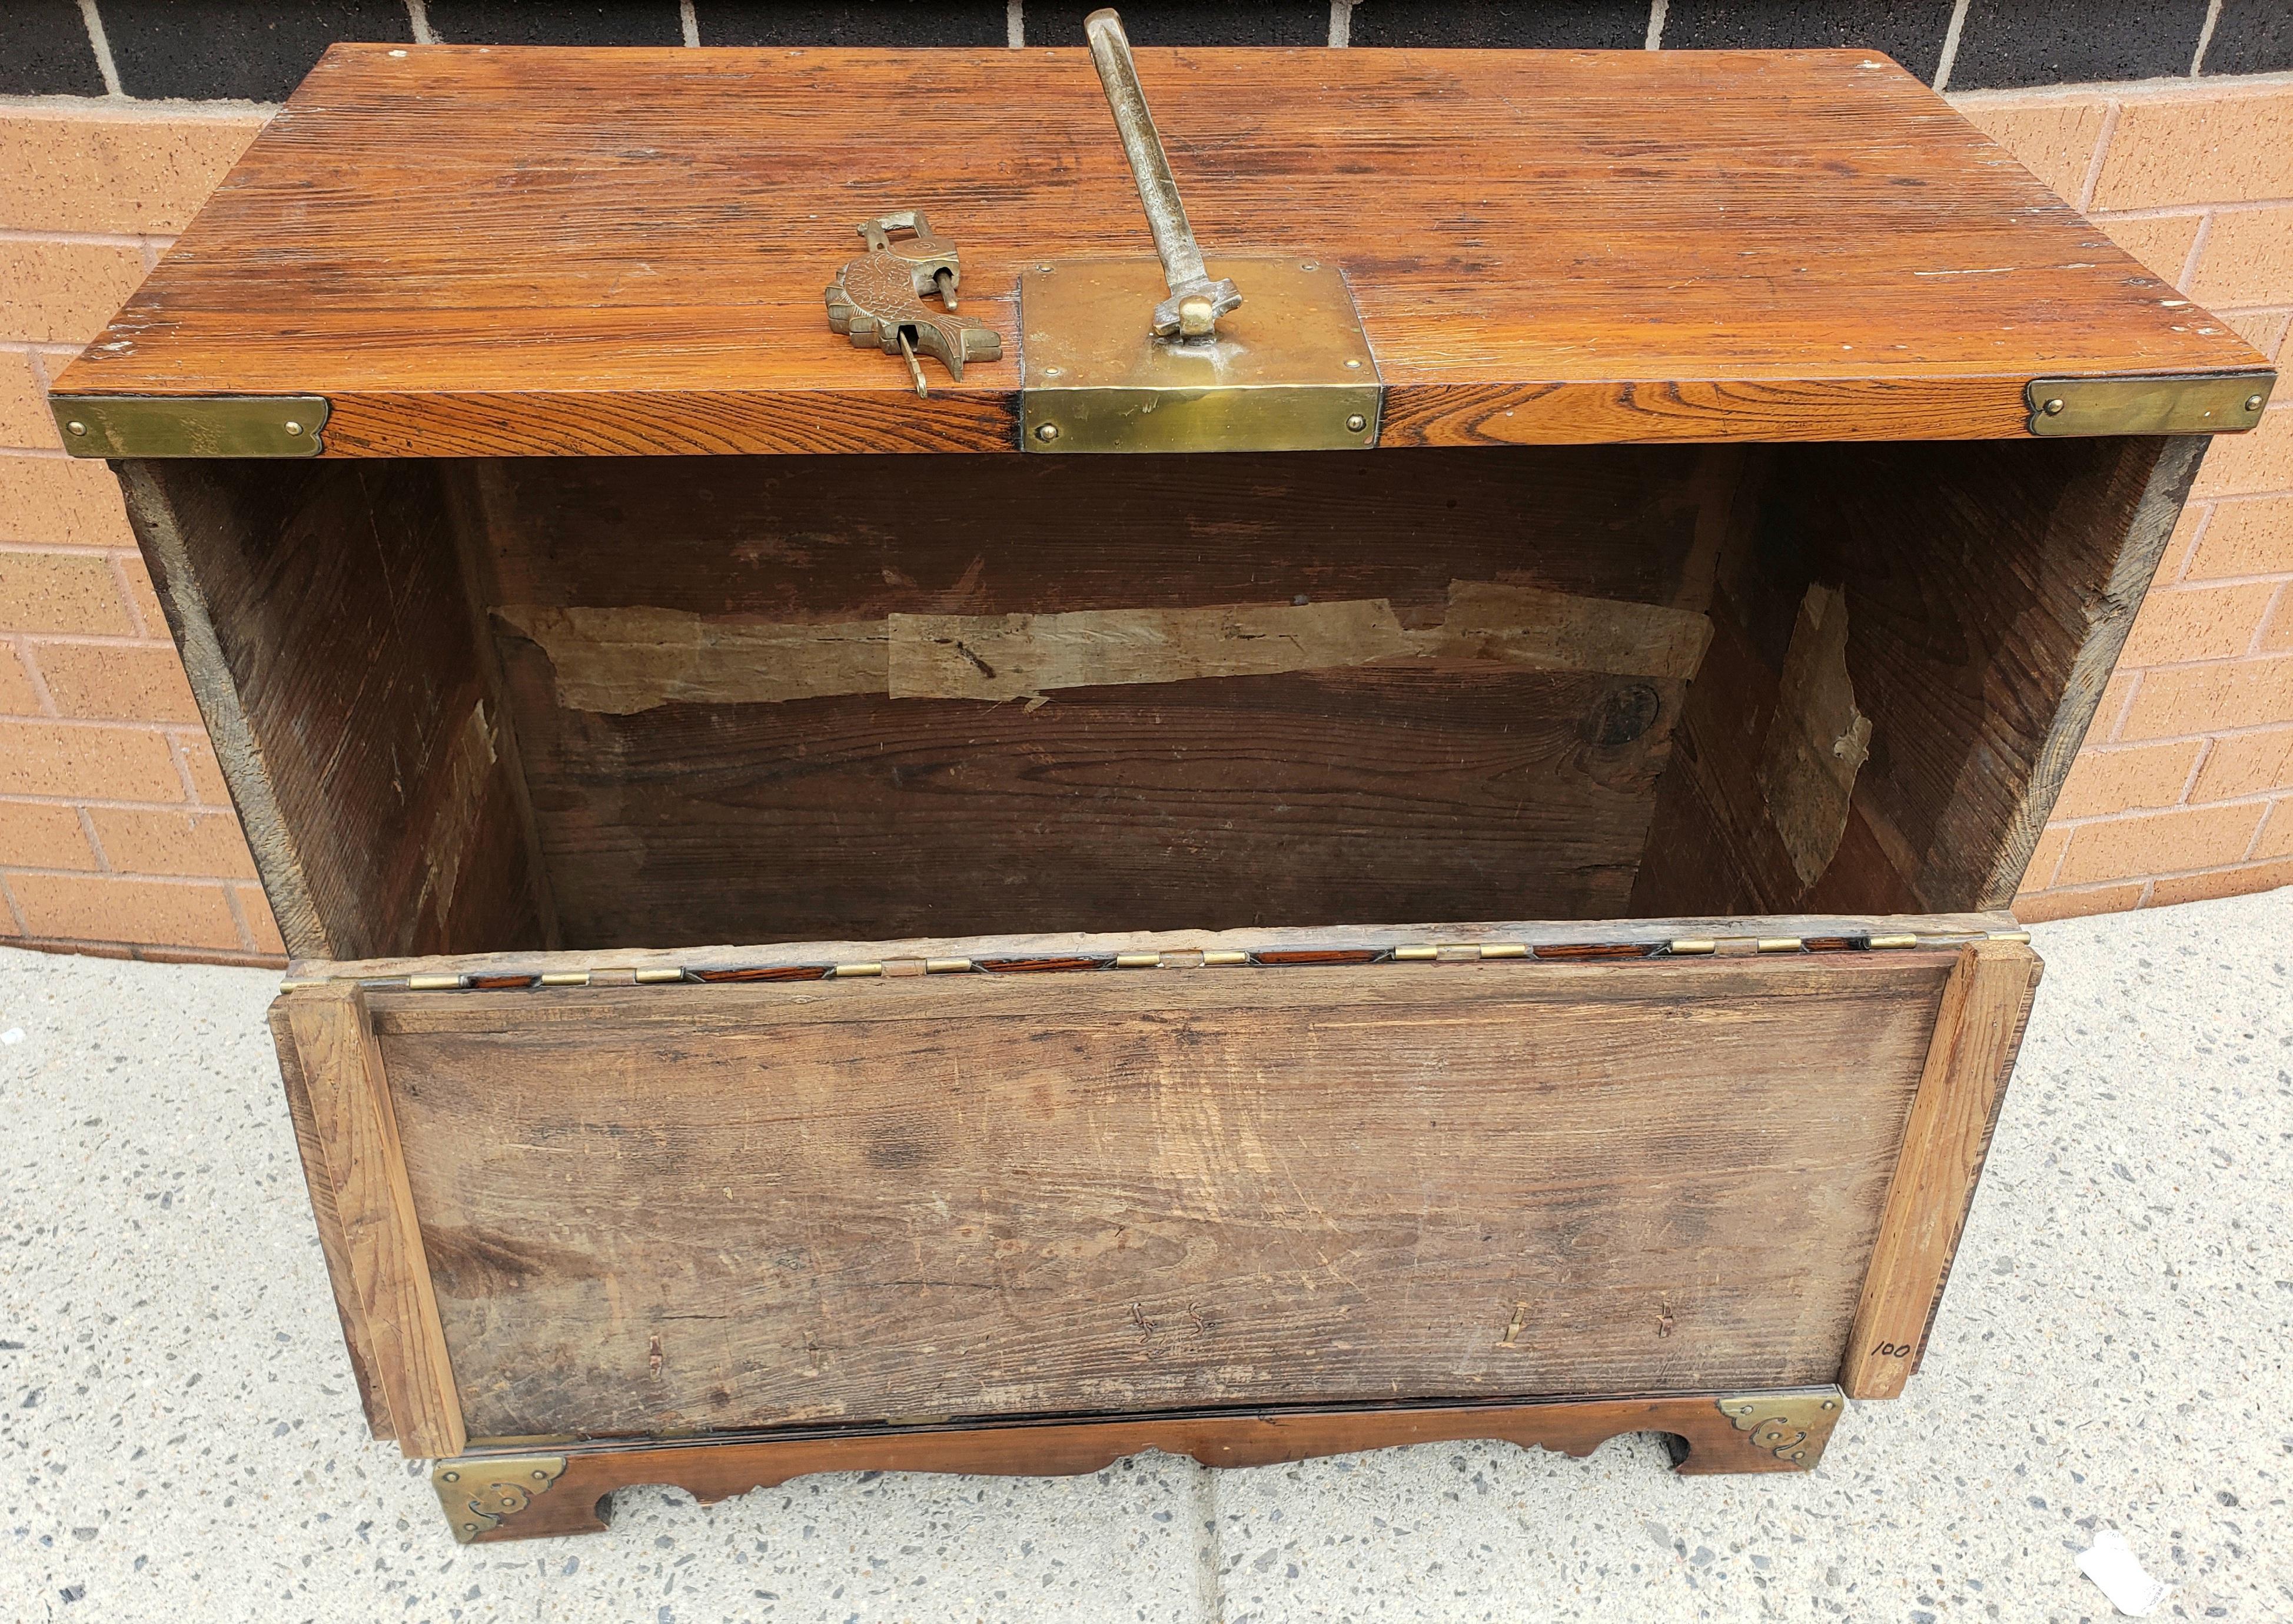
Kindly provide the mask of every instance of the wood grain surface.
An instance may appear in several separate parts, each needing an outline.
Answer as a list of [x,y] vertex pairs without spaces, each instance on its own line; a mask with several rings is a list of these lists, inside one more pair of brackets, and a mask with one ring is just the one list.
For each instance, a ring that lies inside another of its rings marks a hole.
[[321,1215],[337,1232],[328,1262],[346,1273],[361,1332],[352,1339],[353,1356],[383,1394],[384,1406],[401,1450],[412,1456],[453,1455],[466,1446],[466,1435],[396,1122],[365,999],[355,987],[294,991],[279,1000],[309,1112],[306,1171],[313,1161],[323,1167],[331,1201]]
[[490,650],[479,644],[434,465],[149,460],[119,464],[129,512],[289,953],[352,957],[545,942],[544,901],[502,701],[488,682]]
[[[1086,1475],[1150,1448],[1218,1467],[1265,1466],[1373,1449],[1487,1438],[1584,1458],[1612,1437],[1633,1432],[1662,1432],[1675,1441],[1675,1468],[1683,1475],[1812,1471],[1844,1406],[1828,1391],[1772,1394],[1746,1427],[1721,1409],[1722,1394],[1346,1409],[1298,1408],[1093,1420],[1028,1420],[933,1429],[851,1429],[574,1451],[555,1481],[473,1542],[484,1543],[594,1531],[605,1528],[613,1491],[645,1484],[674,1484],[706,1505],[815,1473],[887,1471],[1041,1475]],[[467,1492],[482,1493],[490,1478],[489,1457],[480,1453],[454,1463]],[[1786,1460],[1775,1446],[1783,1440],[1802,1458]],[[529,1477],[515,1481],[521,1499],[532,1486]]]
[[1851,1398],[1898,1397],[1920,1361],[1975,1190],[2043,966],[2028,945],[1994,941],[1965,949],[1946,986],[1839,1378]]
[[[2200,440],[2133,439],[1779,448],[1746,453],[1709,607],[1714,635],[1683,709],[1631,905],[1633,910],[1904,911],[2001,907],[2011,901],[2157,566],[2204,449]],[[1769,741],[1794,721],[1778,709],[1795,621],[1811,586],[1839,592],[1846,619],[1845,674],[1871,731],[1837,854],[1811,884],[1795,870],[1758,768]]]
[[1881,953],[1584,966],[1526,962],[1111,976],[941,978],[765,986],[599,989],[566,996],[371,994],[412,1189],[471,1434],[487,1438],[1219,1404],[1753,1389],[1830,1380],[1837,1369],[1951,951]]
[[[1480,915],[1499,894],[1513,916],[1608,917],[1624,911],[1684,686],[1656,660],[1591,658],[1592,671],[1536,670],[1466,654],[1398,665],[1056,690],[1030,703],[887,696],[884,645],[874,645],[874,690],[782,701],[841,663],[839,645],[792,646],[776,666],[754,644],[718,666],[748,690],[697,683],[687,636],[738,636],[765,620],[786,634],[882,635],[887,617],[1102,615],[1108,626],[1209,607],[1286,615],[1366,606],[1402,628],[1456,623],[1461,586],[1541,594],[1590,632],[1654,608],[1697,633],[1737,454],[1730,449],[1624,447],[1215,457],[936,458],[902,465],[839,457],[482,461],[451,465],[474,519],[461,537],[493,625],[565,941],[581,946],[668,946],[738,938],[1269,925]],[[578,671],[521,629],[559,610],[621,630],[609,662],[636,700],[600,701],[577,685]]]
[[[1015,450],[1017,267],[1056,255],[1146,253],[1150,245],[1111,119],[1084,51],[561,50],[335,45],[59,391],[131,394],[320,393],[331,400],[329,456]],[[2034,376],[2238,371],[2267,364],[2224,325],[2192,309],[1900,68],[1865,53],[1146,50],[1137,54],[1195,229],[1209,250],[1308,253],[1346,270],[1387,385],[1386,445],[2013,437],[2027,432],[2022,386]],[[897,363],[828,331],[821,289],[857,246],[857,220],[913,206],[961,246],[966,306],[1005,335],[1004,356],[916,399]]]

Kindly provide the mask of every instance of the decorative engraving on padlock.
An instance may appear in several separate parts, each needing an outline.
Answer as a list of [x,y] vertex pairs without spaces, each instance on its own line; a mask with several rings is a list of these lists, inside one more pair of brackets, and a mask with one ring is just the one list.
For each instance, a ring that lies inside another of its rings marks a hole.
[[[956,313],[960,272],[956,245],[934,234],[923,213],[907,209],[882,215],[856,226],[869,252],[846,263],[824,292],[829,324],[857,347],[874,347],[905,358],[919,397],[928,392],[917,352],[936,355],[959,382],[967,360],[1000,359],[1001,337],[982,321]],[[939,311],[925,303],[932,295],[940,299]]]

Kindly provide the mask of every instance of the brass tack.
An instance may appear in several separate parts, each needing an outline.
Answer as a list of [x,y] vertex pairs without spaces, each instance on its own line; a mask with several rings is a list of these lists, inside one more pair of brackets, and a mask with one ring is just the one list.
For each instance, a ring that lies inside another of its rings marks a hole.
[[2247,412],[2258,412],[2263,408],[2264,398],[2259,392],[2248,397],[2244,404]]
[[69,432],[76,436],[84,436],[88,432],[86,425],[84,422],[74,420],[66,424]]
[[1060,431],[1056,424],[1048,422],[1040,424],[1035,432],[1037,440],[1048,444],[1054,441],[1058,438]]
[[1346,421],[1346,425],[1349,431],[1357,432],[1364,431],[1366,425],[1365,417],[1360,414],[1355,414],[1349,416]]
[[1349,369],[1359,369],[1362,362],[1357,359],[1348,359],[1344,363],[1345,368]]
[[546,1480],[547,1476],[546,1470],[535,1469],[530,1474],[535,1480]]
[[459,1481],[459,1473],[453,1471],[449,1471],[442,1474],[443,1480],[450,1483]]
[[299,435],[302,432],[302,425],[296,420],[288,420],[284,425],[285,432],[290,436]]
[[2042,409],[2046,415],[2054,416],[2061,414],[2065,408],[2067,403],[2062,398],[2057,397],[2047,400],[2043,404]]

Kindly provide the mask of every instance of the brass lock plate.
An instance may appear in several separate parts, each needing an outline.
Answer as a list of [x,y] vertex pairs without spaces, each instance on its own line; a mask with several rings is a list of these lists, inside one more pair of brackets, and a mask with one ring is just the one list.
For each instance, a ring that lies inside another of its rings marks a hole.
[[1039,453],[1252,451],[1365,448],[1377,444],[1382,384],[1349,289],[1336,267],[1309,255],[1219,256],[1209,267],[1211,278],[1229,278],[1247,291],[1240,307],[1221,317],[1211,339],[1183,342],[1155,338],[1146,317],[1168,293],[1163,266],[1156,256],[1052,260],[1025,266],[1020,282],[1023,448]]

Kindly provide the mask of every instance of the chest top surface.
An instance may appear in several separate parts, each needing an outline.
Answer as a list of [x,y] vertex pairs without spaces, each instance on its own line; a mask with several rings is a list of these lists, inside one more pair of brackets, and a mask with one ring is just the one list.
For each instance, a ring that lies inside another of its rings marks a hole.
[[[59,394],[325,396],[330,456],[1017,449],[1023,358],[1015,304],[1022,269],[1043,258],[1144,254],[1152,246],[1113,121],[1085,51],[506,49],[352,45],[331,49],[138,293],[56,384]],[[1868,53],[1140,50],[1139,66],[1195,230],[1208,254],[1310,254],[1343,268],[1387,390],[1382,444],[1992,438],[2028,434],[2034,378],[2257,372],[2265,358],[2131,259],[1924,85]],[[1003,335],[1002,352],[916,397],[903,366],[829,331],[822,289],[860,246],[856,222],[916,207],[961,247],[963,308]]]

